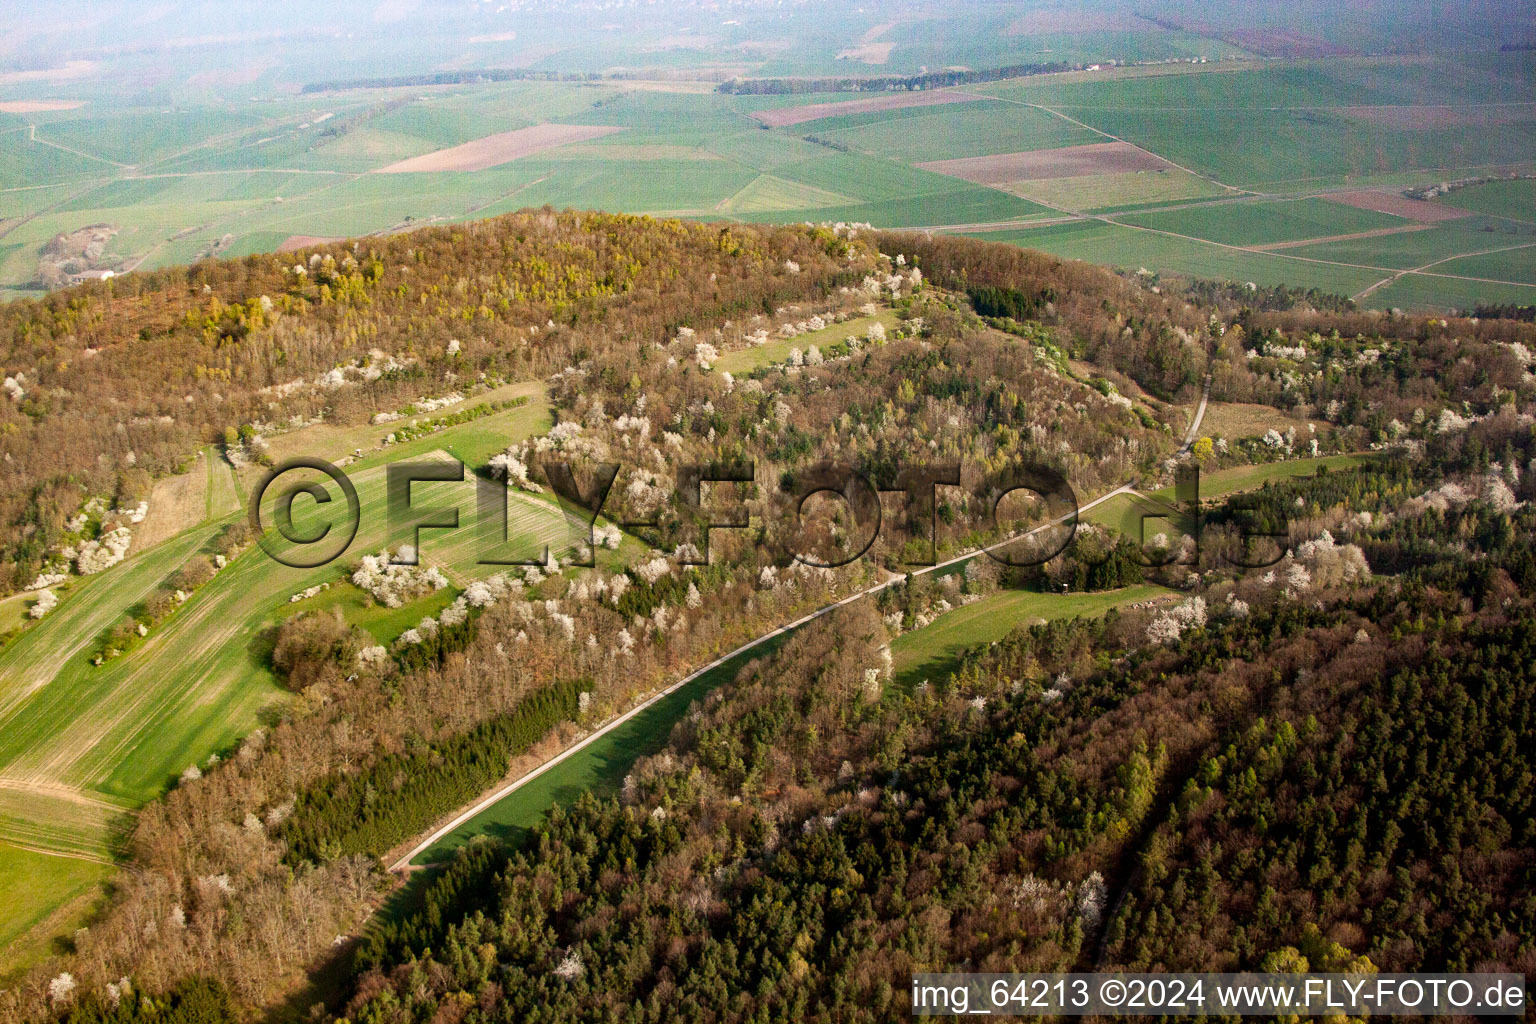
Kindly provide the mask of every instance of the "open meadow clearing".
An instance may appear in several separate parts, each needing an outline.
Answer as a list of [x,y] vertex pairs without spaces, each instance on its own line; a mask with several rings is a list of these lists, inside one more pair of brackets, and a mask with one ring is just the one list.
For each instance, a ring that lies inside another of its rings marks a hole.
[[[1282,433],[1291,428],[1305,431],[1308,421],[1297,419],[1269,405],[1231,402],[1210,402],[1201,421],[1199,435],[1208,437],[1234,439],[1260,436],[1272,429]],[[1310,421],[1321,430],[1327,425],[1322,421]]]
[[961,655],[968,649],[1002,639],[1012,630],[1035,621],[1101,615],[1112,608],[1176,596],[1174,592],[1158,585],[1144,584],[1103,592],[1072,594],[1053,594],[1022,590],[1002,591],[944,613],[927,626],[903,634],[891,642],[894,678],[897,685],[907,689],[925,681],[938,682],[959,667]]
[[[1332,471],[1350,468],[1368,463],[1375,456],[1364,453],[1295,459],[1248,466],[1240,466],[1201,473],[1200,494],[1202,502],[1219,499],[1235,493],[1257,489],[1271,482],[1306,476],[1314,476],[1322,469]],[[1172,500],[1175,494],[1172,487],[1152,492],[1151,496],[1162,501]]]
[[871,325],[879,323],[889,332],[899,323],[895,311],[885,310],[872,317],[858,317],[789,338],[771,338],[765,345],[733,350],[723,353],[714,365],[717,370],[740,375],[757,368],[785,361],[792,351],[806,352],[812,346],[825,348],[843,341],[851,335],[863,339]]
[[[0,842],[0,894],[30,894],[44,892],[55,895],[60,909],[92,892],[111,875],[113,868],[91,860],[45,854]],[[59,911],[34,899],[0,899],[0,954],[13,969],[26,966],[40,955],[54,932],[67,932],[70,921],[57,921],[58,928],[45,928],[49,918]],[[29,932],[49,932],[32,936],[29,943]],[[72,917],[78,920],[84,907]]]

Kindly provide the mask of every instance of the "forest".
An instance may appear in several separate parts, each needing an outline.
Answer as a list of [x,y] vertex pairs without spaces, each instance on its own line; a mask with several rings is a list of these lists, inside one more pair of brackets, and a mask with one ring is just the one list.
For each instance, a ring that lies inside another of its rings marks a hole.
[[[884,1019],[904,1011],[904,979],[934,964],[964,964],[976,970],[1295,970],[1530,970],[1536,927],[1529,751],[1533,745],[1530,558],[1511,536],[1476,557],[1444,557],[1369,588],[1331,588],[1304,604],[1239,583],[1251,610],[1218,614],[1168,647],[1138,644],[1143,625],[1128,615],[1019,629],[930,690],[886,694],[861,684],[884,636],[878,619],[857,609],[808,630],[714,696],[627,780],[623,798],[558,811],[521,850],[470,850],[436,882],[421,912],[362,949],[348,1021],[427,1021],[451,1005],[467,1020]],[[1362,511],[1391,472],[1329,475],[1278,494]],[[1369,550],[1400,544],[1443,524],[1435,510],[1371,529]],[[1476,499],[1463,513],[1529,531]]]

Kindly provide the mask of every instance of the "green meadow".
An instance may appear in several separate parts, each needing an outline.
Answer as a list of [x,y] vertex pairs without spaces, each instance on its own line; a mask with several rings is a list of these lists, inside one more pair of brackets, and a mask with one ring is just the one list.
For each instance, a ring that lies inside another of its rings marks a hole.
[[909,688],[925,681],[939,682],[958,667],[965,651],[1000,640],[1016,628],[1037,621],[1100,615],[1113,608],[1174,593],[1158,585],[1144,584],[1098,593],[1055,594],[1018,590],[1002,591],[944,613],[928,626],[902,634],[892,642],[893,672],[897,685]]

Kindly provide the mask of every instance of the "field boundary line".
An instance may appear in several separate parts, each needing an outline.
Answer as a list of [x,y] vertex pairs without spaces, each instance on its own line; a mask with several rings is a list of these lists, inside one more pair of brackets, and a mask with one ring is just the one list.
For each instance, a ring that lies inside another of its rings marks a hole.
[[1052,115],[1111,140],[1121,143],[1164,162],[1171,166],[1221,187],[1239,193],[1252,194],[1251,190],[1239,188],[1222,182],[1210,175],[1180,164],[1140,145],[1086,123],[1049,106],[1006,97],[991,97],[1002,101],[1036,109]]
[[55,148],[83,158],[112,165],[126,170],[132,169],[135,165],[120,162],[92,154],[43,138],[38,138],[36,134],[36,123],[28,125],[30,142]]
[[1435,224],[1421,223],[1375,229],[1366,231],[1262,244],[1248,247],[1257,252],[1270,252],[1290,248],[1296,248],[1319,244],[1366,239],[1420,231],[1433,228]]
[[1535,284],[1430,272],[1428,268],[1458,259],[1467,258],[1520,249],[1536,246],[1536,242],[1529,242],[1481,251],[1457,254],[1430,262],[1419,267],[1397,271],[1356,294],[1351,296],[1351,300],[1361,299],[1410,275],[1444,279],[1466,280],[1482,283],[1493,283],[1536,288]]

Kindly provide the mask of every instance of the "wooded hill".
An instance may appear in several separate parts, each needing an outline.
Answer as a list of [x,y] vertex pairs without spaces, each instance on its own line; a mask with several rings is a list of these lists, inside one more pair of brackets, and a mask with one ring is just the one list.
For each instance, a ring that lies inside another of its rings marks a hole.
[[[284,257],[264,256],[112,281],[0,311],[19,400],[2,402],[10,549],[38,564],[78,496],[110,488],[128,468],[165,470],[232,424],[274,430],[295,416],[352,422],[479,375],[547,378],[556,429],[507,452],[506,472],[552,450],[581,464],[624,462],[611,515],[658,520],[653,549],[616,568],[526,573],[424,640],[364,655],[343,625],[283,648],[300,695],[284,718],[142,811],[112,899],[70,950],[0,994],[0,1019],[149,1019],[142,992],[210,1018],[271,1008],[361,927],[389,884],[378,859],[409,830],[444,815],[552,723],[544,753],[722,652],[883,578],[870,558],[836,569],[812,569],[790,558],[796,473],[837,460],[883,478],[899,464],[965,463],[980,498],[940,508],[950,552],[978,540],[1006,470],[1045,463],[1087,496],[1138,477],[1164,484],[1186,413],[1209,375],[1214,397],[1262,402],[1300,418],[1255,453],[1266,460],[1389,444],[1414,476],[1316,477],[1257,511],[1315,528],[1275,572],[1177,567],[1156,579],[1188,590],[1179,607],[1025,630],[969,656],[955,677],[909,693],[892,685],[881,648],[930,612],[924,586],[901,587],[801,636],[705,704],[617,802],[586,804],[554,819],[529,849],[476,854],[420,918],[365,943],[364,972],[343,1011],[353,1020],[656,1019],[682,1007],[726,1019],[891,1017],[911,965],[1244,964],[1315,944],[1307,928],[1385,966],[1429,965],[1423,952],[1460,942],[1484,962],[1518,963],[1530,948],[1530,840],[1486,781],[1521,787],[1525,691],[1532,441],[1532,325],[1245,307],[1223,293],[1212,306],[1089,266],[980,242],[835,228],[750,229],[541,211]],[[1397,678],[1437,696],[1375,725],[1360,765],[1387,766],[1393,736],[1441,741],[1442,718],[1509,708],[1507,730],[1405,769],[1433,793],[1469,781],[1471,798],[1430,809],[1456,818],[1418,846],[1386,841],[1386,823],[1423,808],[1305,778],[1306,793],[1247,785],[1235,759],[1202,769],[1234,743],[1283,765],[1323,765]],[[679,496],[687,465],[757,462],[749,527],[711,546],[719,561],[701,572],[676,564],[693,514]],[[1488,913],[1463,941],[1470,889],[1441,883],[1455,850],[1481,850]],[[1360,850],[1323,853],[1310,799],[1364,819]],[[1191,820],[1226,801],[1253,836],[1212,855]],[[1236,934],[1267,879],[1293,870],[1310,893]],[[1213,922],[1209,948],[1181,948],[1163,908],[1193,903]],[[856,311],[869,332],[801,350],[795,335]],[[1361,571],[1368,551],[1403,576],[1381,581]],[[407,785],[406,767],[444,778],[440,791]],[[1330,888],[1342,864],[1370,866],[1343,891]],[[874,554],[891,565],[907,541],[896,530]],[[1307,850],[1263,837],[1294,822]],[[723,354],[755,353],[732,373],[713,367]],[[1478,662],[1473,636],[1509,654]],[[847,523],[831,518],[825,539],[848,541]],[[967,599],[996,582],[966,577]]]

